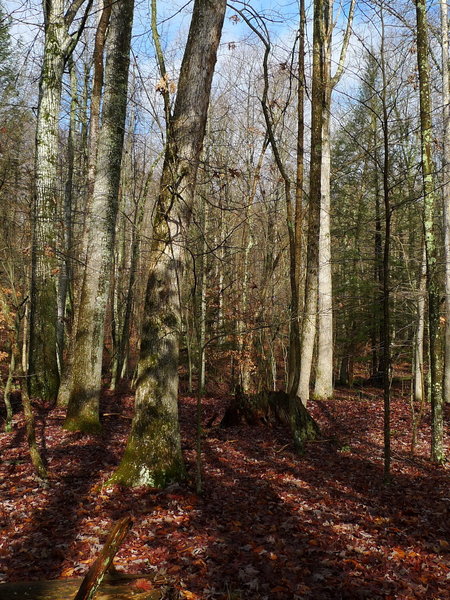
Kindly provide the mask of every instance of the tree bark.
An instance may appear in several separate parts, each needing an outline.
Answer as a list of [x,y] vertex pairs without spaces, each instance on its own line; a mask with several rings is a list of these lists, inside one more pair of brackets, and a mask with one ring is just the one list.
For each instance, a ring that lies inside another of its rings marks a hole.
[[131,31],[134,5],[132,0],[121,0],[113,4],[106,46],[107,54],[105,69],[105,88],[102,112],[102,122],[99,136],[94,187],[88,227],[86,263],[81,294],[73,358],[72,382],[65,425],[65,429],[89,432],[99,431],[99,402],[104,336],[104,323],[109,290],[113,254],[126,110]]
[[290,243],[290,275],[291,297],[291,310],[290,335],[288,357],[287,390],[291,394],[296,394],[298,386],[300,367],[300,312],[302,307],[303,295],[301,291],[302,251],[304,211],[303,204],[304,169],[304,107],[305,85],[305,47],[306,25],[305,0],[300,0],[299,44],[298,57],[297,122],[297,144],[296,167],[295,194],[294,223],[292,225],[288,209],[288,229],[293,228],[293,239]]
[[87,254],[89,214],[92,209],[92,203],[97,156],[100,118],[100,109],[104,76],[104,51],[107,29],[110,19],[112,3],[105,0],[96,31],[92,61],[94,69],[92,89],[89,95],[90,105],[90,111],[89,132],[87,125],[87,104],[90,68],[86,69],[82,103],[84,116],[83,128],[81,138],[81,146],[87,151],[87,158],[85,167],[87,180],[87,194],[86,201],[83,207],[77,206],[78,212],[82,214],[81,237],[81,249],[78,257],[80,265],[74,264],[72,271],[74,294],[73,304],[74,308],[73,325],[70,337],[68,353],[62,369],[57,401],[59,407],[67,407],[69,400],[73,383],[73,365],[75,345],[83,277],[80,266],[85,264]]
[[179,281],[183,274],[184,253],[180,240],[188,225],[192,208],[197,172],[205,131],[212,79],[223,23],[226,4],[225,0],[196,0],[187,43],[182,63],[174,112],[169,125],[169,133],[159,193],[156,204],[153,231],[138,370],[134,419],[123,458],[110,482],[136,486],[144,485],[162,487],[185,476],[181,449],[178,419],[178,364],[181,311],[179,297]]
[[437,254],[435,224],[435,218],[436,196],[433,173],[432,142],[432,115],[430,80],[430,72],[428,56],[429,52],[425,0],[415,0],[417,29],[416,34],[418,68],[419,78],[420,118],[421,147],[422,155],[421,160],[422,168],[424,203],[424,224],[427,267],[429,344],[430,366],[430,388],[432,419],[432,434],[431,455],[432,461],[439,464],[444,462],[445,458],[443,439],[443,409],[442,366],[441,351],[439,342],[440,332],[440,299],[437,268]]
[[325,66],[323,61],[324,27],[323,17],[324,13],[324,2],[329,0],[314,0],[313,46],[313,64],[311,102],[311,151],[310,186],[308,218],[307,262],[305,290],[305,303],[301,337],[300,366],[300,374],[297,395],[305,407],[309,399],[309,391],[314,345],[316,334],[318,289],[318,254],[321,192],[322,182],[321,178],[322,168],[323,136],[323,108],[325,103],[324,92],[324,82],[326,78],[324,71]]
[[314,396],[319,399],[327,399],[333,396],[333,369],[334,365],[333,350],[333,299],[331,249],[331,152],[331,132],[330,128],[332,91],[339,81],[342,75],[353,19],[355,0],[350,3],[348,19],[336,73],[331,77],[333,13],[333,0],[325,0],[323,4],[321,47],[322,59],[323,112],[322,121],[322,144],[319,239],[318,244],[318,307],[317,330],[317,359]]
[[444,242],[445,286],[445,348],[444,371],[444,388],[443,393],[445,402],[450,403],[450,87],[449,64],[449,44],[448,21],[448,6],[446,0],[440,0],[441,12],[442,54],[442,98],[444,131],[443,152],[443,195],[444,217]]
[[31,394],[53,401],[56,396],[59,383],[59,377],[57,359],[57,301],[56,274],[58,270],[58,263],[56,255],[56,212],[61,193],[58,169],[59,135],[59,116],[63,73],[68,51],[68,35],[64,20],[64,0],[54,0],[47,4],[45,29],[44,56],[41,74],[36,134],[35,189],[33,232],[29,369]]
[[66,62],[73,50],[77,39],[84,25],[89,3],[77,34],[69,34],[68,30],[81,5],[77,0],[72,3],[66,13],[64,0],[50,0],[44,3],[45,29],[44,54],[40,80],[38,110],[36,130],[35,179],[35,190],[33,218],[32,269],[30,325],[30,340],[28,373],[30,377],[30,393],[44,399],[54,401],[58,392],[59,378],[57,355],[57,295],[56,276],[58,272],[58,262],[56,254],[56,236],[57,210],[62,192],[58,173],[59,133],[59,119],[63,73]]
[[131,516],[123,518],[115,524],[108,537],[99,555],[88,571],[74,599],[75,600],[92,600],[106,573],[125,538],[132,526]]
[[413,372],[414,382],[413,395],[416,402],[422,403],[425,398],[424,356],[425,320],[426,290],[426,252],[424,247],[423,252],[423,256],[420,269],[418,285],[418,292],[416,326],[416,331],[414,343],[414,374]]

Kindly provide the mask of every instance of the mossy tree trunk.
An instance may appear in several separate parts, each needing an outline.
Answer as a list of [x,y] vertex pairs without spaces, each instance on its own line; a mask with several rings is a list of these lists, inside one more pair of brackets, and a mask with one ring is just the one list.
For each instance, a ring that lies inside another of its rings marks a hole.
[[66,62],[71,55],[84,24],[92,0],[88,1],[87,9],[77,32],[69,35],[69,29],[83,2],[79,0],[74,0],[66,12],[64,0],[49,0],[44,3],[45,29],[43,64],[41,70],[36,135],[34,212],[33,217],[32,271],[31,292],[29,372],[31,394],[54,401],[58,392],[59,378],[57,355],[57,282],[58,265],[56,242],[57,207],[60,203],[62,192],[58,169],[59,159],[59,120],[63,74]]
[[432,128],[432,114],[429,61],[428,57],[429,49],[425,0],[415,0],[416,10],[416,36],[419,83],[421,147],[422,155],[422,168],[424,203],[424,222],[427,269],[428,304],[428,317],[430,368],[430,389],[432,416],[432,436],[431,459],[437,463],[443,463],[445,459],[443,437],[443,407],[442,360],[439,340],[440,334],[440,297],[437,273],[437,253],[435,223],[435,209],[437,200],[433,175],[434,171],[432,152],[433,137]]
[[445,266],[445,311],[446,315],[445,332],[444,389],[444,402],[450,402],[450,84],[449,51],[448,12],[447,0],[440,0],[441,12],[442,56],[442,95],[444,138],[443,161],[443,184],[444,226],[445,244],[444,248]]
[[73,350],[72,381],[65,425],[66,429],[90,432],[99,430],[99,402],[104,336],[104,325],[112,265],[125,122],[131,33],[134,5],[133,0],[120,0],[113,4],[106,46],[107,52],[105,71],[105,88],[102,111],[102,121],[98,143],[96,170],[92,201],[87,230],[87,248],[86,263],[81,294],[75,342]]
[[199,159],[204,138],[211,86],[226,5],[225,0],[196,0],[187,43],[182,63],[174,112],[169,122],[167,146],[159,193],[155,210],[148,283],[146,293],[136,393],[135,415],[123,459],[109,482],[135,486],[143,485],[161,487],[184,476],[178,421],[178,362],[181,313],[180,307],[179,284],[183,271],[184,253],[180,242],[189,222],[193,199]]
[[[78,318],[83,277],[82,267],[85,263],[87,254],[88,236],[87,226],[92,203],[95,179],[100,122],[100,113],[104,74],[104,53],[106,38],[111,12],[112,5],[109,0],[105,0],[97,26],[92,59],[94,72],[91,91],[89,88],[89,78],[90,68],[86,69],[81,103],[82,109],[81,121],[83,125],[80,144],[87,156],[83,169],[87,178],[87,196],[84,206],[74,207],[82,216],[82,222],[80,226],[82,237],[81,249],[78,256],[78,262],[73,263],[71,271],[74,313],[72,317],[73,324],[69,339],[67,355],[61,370],[61,379],[58,393],[57,404],[62,407],[67,407],[72,387],[74,347],[76,342],[76,330]],[[89,127],[87,127],[87,112],[88,94],[90,107],[89,116]]]

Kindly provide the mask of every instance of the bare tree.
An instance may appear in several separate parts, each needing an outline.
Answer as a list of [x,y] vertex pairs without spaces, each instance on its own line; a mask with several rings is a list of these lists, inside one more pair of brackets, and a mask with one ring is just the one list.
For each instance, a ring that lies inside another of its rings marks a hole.
[[198,167],[205,132],[211,85],[226,7],[226,0],[195,0],[190,29],[182,63],[173,115],[170,120],[165,158],[159,191],[153,219],[153,233],[138,370],[134,420],[123,458],[111,481],[131,485],[165,486],[169,481],[182,478],[184,474],[178,423],[178,362],[181,315],[179,285],[183,273],[184,251],[180,242],[190,220]]

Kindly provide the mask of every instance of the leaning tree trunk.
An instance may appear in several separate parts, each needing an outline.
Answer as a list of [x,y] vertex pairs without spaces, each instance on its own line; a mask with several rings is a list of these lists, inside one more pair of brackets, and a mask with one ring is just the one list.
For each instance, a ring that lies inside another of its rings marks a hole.
[[130,434],[122,461],[110,481],[133,486],[144,485],[162,487],[172,480],[181,479],[184,475],[178,420],[178,363],[181,310],[178,289],[183,270],[184,254],[180,241],[188,223],[193,201],[197,170],[205,131],[212,79],[226,6],[225,0],[195,0],[190,30],[182,63],[174,112],[169,124],[169,134],[159,194],[155,211],[149,278],[147,286],[137,381],[135,413]]
[[107,43],[107,54],[105,70],[105,88],[102,112],[102,123],[99,136],[95,179],[91,209],[89,215],[86,263],[82,287],[75,342],[73,352],[72,382],[65,425],[66,429],[90,432],[99,430],[99,402],[104,335],[104,324],[111,272],[114,243],[126,109],[131,32],[134,6],[133,0],[118,0],[112,7]]
[[432,134],[430,72],[428,56],[429,50],[426,15],[426,0],[415,0],[416,10],[417,32],[416,36],[420,102],[420,122],[424,203],[424,220],[427,267],[429,343],[430,367],[430,387],[432,418],[432,436],[431,459],[437,463],[443,463],[445,459],[443,436],[443,404],[442,381],[442,366],[441,351],[439,342],[440,316],[440,299],[437,268],[437,253],[435,223],[436,192],[434,185],[432,151],[433,138]]

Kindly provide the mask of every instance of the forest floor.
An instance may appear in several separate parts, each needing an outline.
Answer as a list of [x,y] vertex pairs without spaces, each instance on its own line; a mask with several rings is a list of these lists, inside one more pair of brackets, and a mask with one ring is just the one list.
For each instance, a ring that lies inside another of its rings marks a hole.
[[[113,521],[131,513],[135,524],[114,561],[117,569],[130,573],[156,573],[171,578],[182,592],[181,596],[189,599],[328,600],[351,599],[450,600],[450,467],[433,467],[429,461],[429,414],[424,415],[415,456],[410,456],[411,416],[408,398],[395,392],[392,404],[392,483],[383,484],[382,449],[382,400],[380,390],[369,388],[362,390],[337,390],[334,401],[311,403],[311,411],[323,430],[323,439],[308,444],[303,457],[293,454],[288,431],[281,427],[238,427],[221,430],[217,425],[227,405],[226,398],[204,398],[204,423],[215,417],[214,425],[206,431],[203,443],[203,496],[194,494],[195,450],[195,398],[181,398],[183,447],[191,480],[163,491],[101,487],[120,460],[133,412],[133,395],[105,393],[102,404],[104,430],[101,437],[83,436],[61,430],[62,410],[38,411],[37,432],[49,465],[49,485],[39,486],[29,463],[21,413],[16,413],[13,433],[0,433],[0,581],[67,578],[83,574],[101,547]],[[446,422],[448,443],[450,409],[447,405]]]

